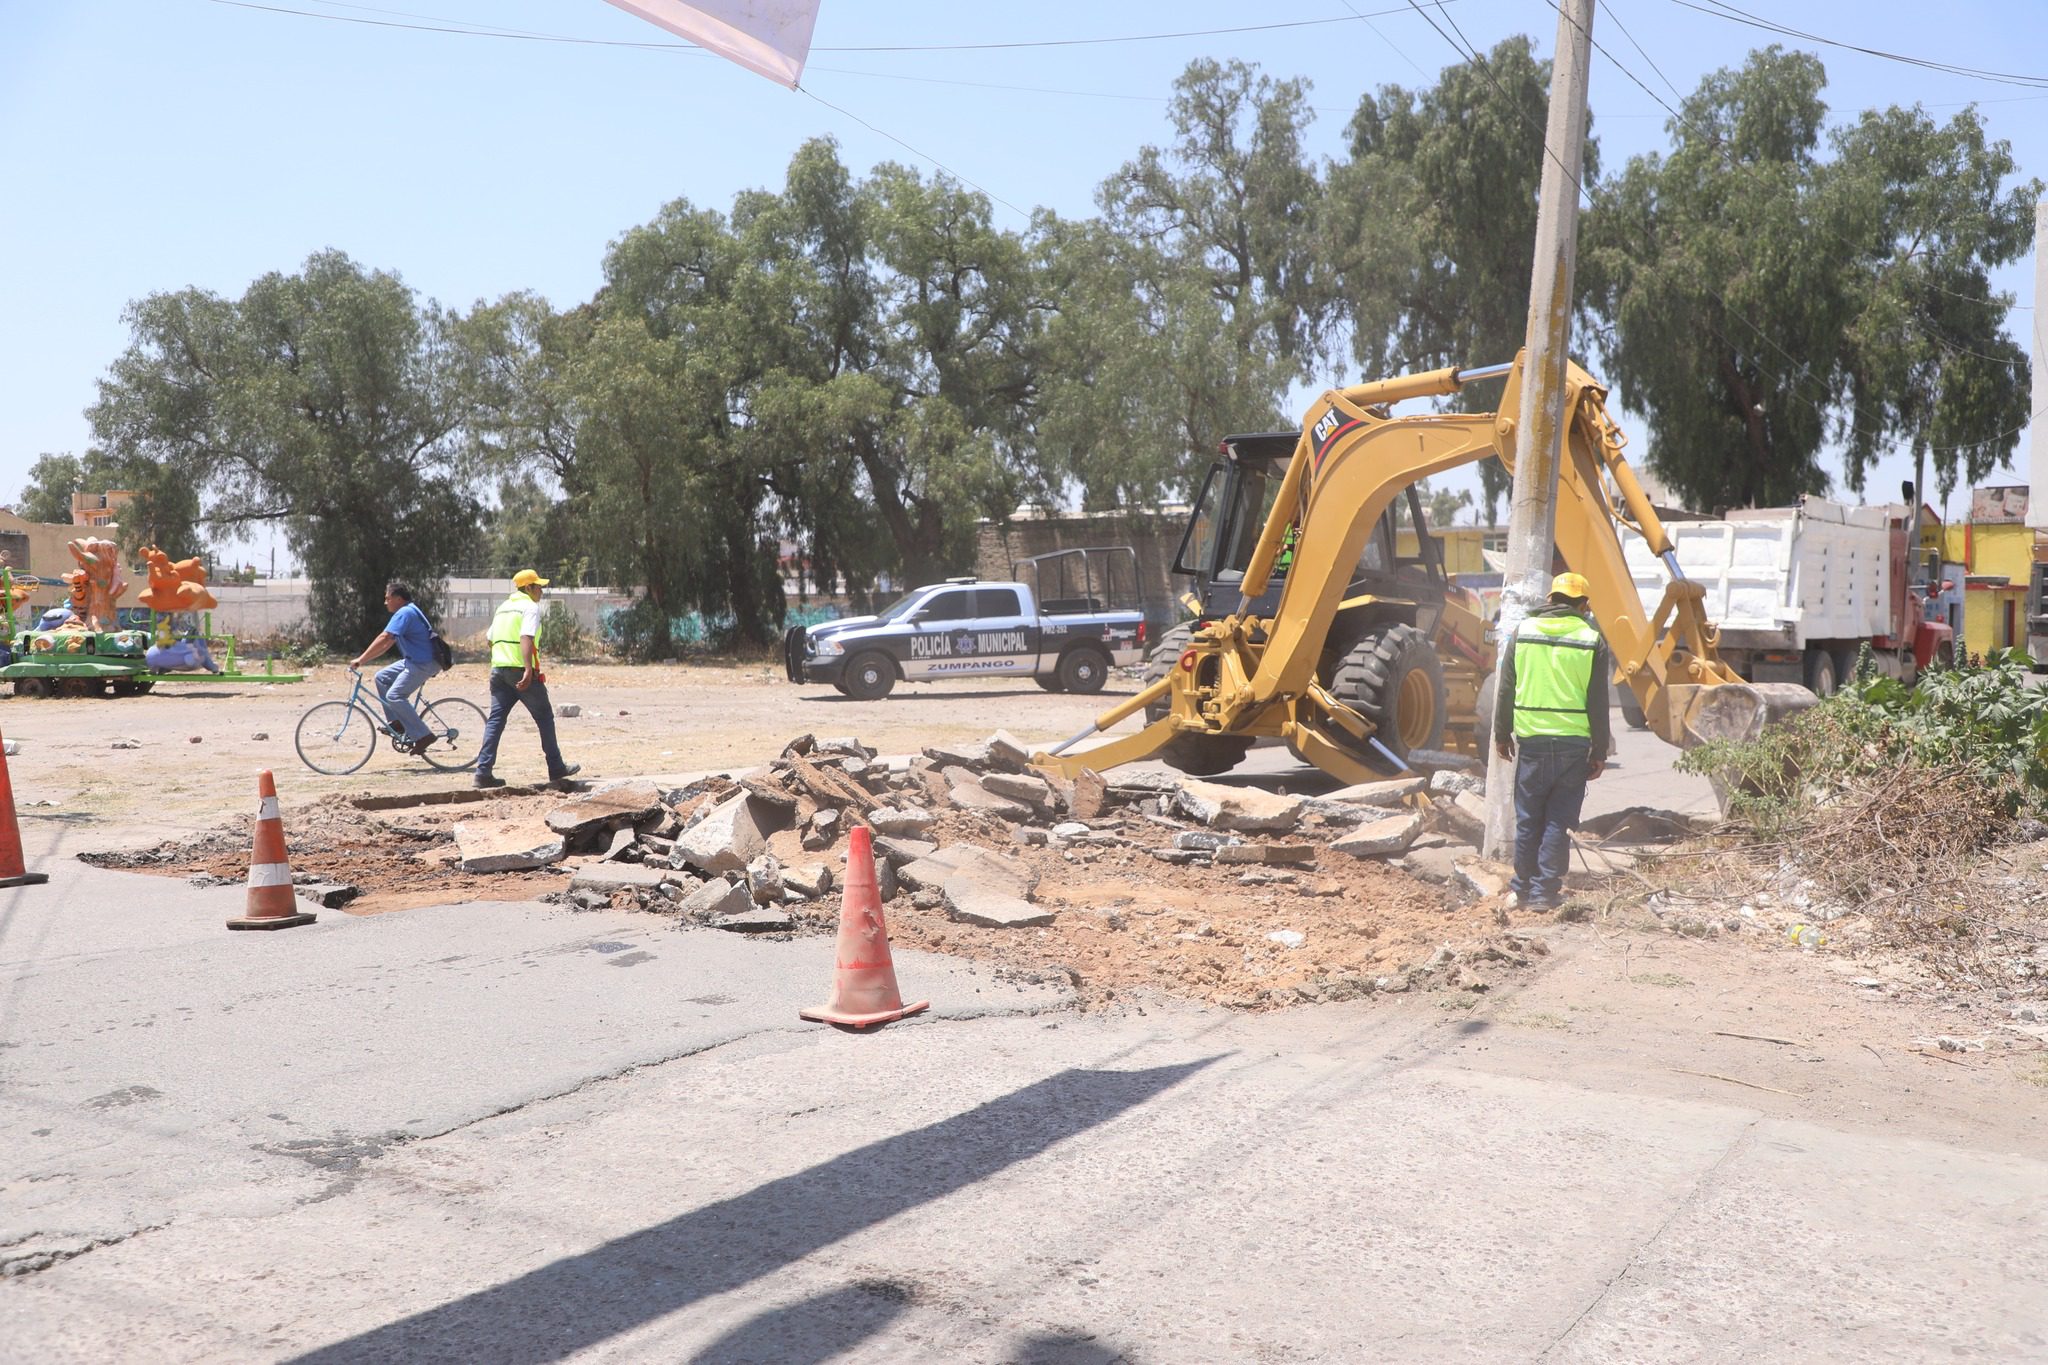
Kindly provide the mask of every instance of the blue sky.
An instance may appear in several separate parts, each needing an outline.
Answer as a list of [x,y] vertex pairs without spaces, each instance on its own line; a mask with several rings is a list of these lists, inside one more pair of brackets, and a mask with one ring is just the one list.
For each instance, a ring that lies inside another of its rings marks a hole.
[[[722,209],[741,188],[776,185],[803,139],[829,133],[859,170],[888,159],[946,167],[1012,206],[1088,214],[1097,184],[1143,144],[1164,140],[1164,103],[1174,76],[1195,56],[1234,57],[1313,82],[1314,150],[1332,155],[1359,95],[1386,83],[1424,84],[1457,55],[1403,0],[1282,0],[1262,8],[1200,0],[1013,6],[823,0],[804,95],[683,46],[600,0],[386,0],[382,5],[280,0],[271,9],[209,0],[10,0],[0,7],[0,260],[0,499],[13,497],[39,452],[83,450],[94,383],[127,342],[122,308],[150,292],[196,286],[235,296],[264,271],[295,269],[310,252],[334,246],[454,308],[529,287],[566,306],[594,292],[606,243],[677,197]],[[1929,7],[1818,0],[1768,11],[1818,35],[1970,66],[2048,76],[2048,9],[2035,0],[1969,0]],[[1871,105],[1920,102],[1941,117],[1974,100],[2027,174],[2048,177],[2048,90],[1942,73],[1837,49],[1816,48],[1830,72],[1829,105],[1838,120]],[[1668,0],[1602,2],[1594,34],[1633,74],[1672,103],[1710,70],[1736,64],[1771,36]],[[1664,145],[1664,110],[1608,59],[1595,54],[1591,98],[1606,168]],[[1557,20],[1546,0],[1450,0],[1433,15],[1483,48],[1523,31],[1548,53]],[[1256,32],[1047,47],[893,52],[834,49],[1091,39],[1306,21],[1332,21]],[[521,40],[421,31],[436,26],[489,26],[586,41]],[[2034,305],[2030,259],[1999,273],[2021,305]],[[1871,479],[1874,495],[1898,486],[1891,462]],[[2025,338],[2038,314],[2015,311],[2010,330]]]

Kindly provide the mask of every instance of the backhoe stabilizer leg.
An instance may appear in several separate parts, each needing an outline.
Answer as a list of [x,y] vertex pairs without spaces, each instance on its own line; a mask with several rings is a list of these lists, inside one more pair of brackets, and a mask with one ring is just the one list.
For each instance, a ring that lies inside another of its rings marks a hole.
[[1127,763],[1143,760],[1163,749],[1180,731],[1170,714],[1138,731],[1076,754],[1062,756],[1042,751],[1033,754],[1030,760],[1031,766],[1048,768],[1071,780],[1084,770],[1102,771]]

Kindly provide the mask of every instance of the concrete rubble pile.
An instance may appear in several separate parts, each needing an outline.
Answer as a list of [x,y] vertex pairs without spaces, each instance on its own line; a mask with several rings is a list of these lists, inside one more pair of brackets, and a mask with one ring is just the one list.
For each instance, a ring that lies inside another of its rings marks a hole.
[[[642,780],[612,784],[566,802],[538,823],[473,821],[456,830],[465,872],[569,865],[570,886],[550,898],[584,909],[637,907],[736,932],[775,933],[830,926],[836,917],[847,830],[860,823],[872,830],[881,892],[966,924],[998,930],[1052,924],[1056,910],[1036,902],[1037,876],[1016,853],[1026,848],[1048,848],[1081,865],[1119,848],[1171,865],[1224,869],[1235,883],[1334,895],[1337,889],[1302,878],[1327,856],[1380,860],[1467,898],[1504,892],[1508,872],[1476,855],[1484,811],[1476,762],[1433,754],[1433,773],[1364,784],[1320,796],[1289,796],[1247,787],[1142,772],[1082,773],[1071,779],[1031,764],[1028,747],[1000,731],[978,743],[933,745],[917,755],[885,757],[858,739],[799,736],[759,773],[735,779],[716,775],[668,790]],[[791,858],[771,852],[770,841],[791,834],[805,857]],[[974,834],[941,847],[941,825],[961,829],[961,816]]]

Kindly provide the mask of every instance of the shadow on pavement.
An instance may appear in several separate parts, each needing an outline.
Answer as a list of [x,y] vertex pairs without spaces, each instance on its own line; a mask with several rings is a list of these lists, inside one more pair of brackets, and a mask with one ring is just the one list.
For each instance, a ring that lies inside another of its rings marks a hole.
[[[555,1262],[515,1279],[293,1358],[311,1365],[361,1365],[375,1361],[490,1361],[497,1365],[555,1361],[712,1296],[728,1292],[916,1207],[956,1192],[1138,1106],[1220,1059],[1210,1058],[1138,1071],[1068,1070],[926,1127],[875,1142],[810,1168]],[[1039,1357],[1088,1361],[1089,1355]]]
[[690,1365],[822,1365],[884,1329],[903,1313],[916,1294],[913,1286],[886,1280],[864,1280],[756,1315],[690,1357]]

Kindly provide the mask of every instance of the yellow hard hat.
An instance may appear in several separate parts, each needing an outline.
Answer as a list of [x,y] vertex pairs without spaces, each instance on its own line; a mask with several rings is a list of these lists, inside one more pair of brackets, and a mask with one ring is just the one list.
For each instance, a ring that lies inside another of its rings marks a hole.
[[1585,577],[1575,572],[1566,572],[1555,576],[1550,586],[1550,595],[1583,600],[1590,598],[1590,585]]

